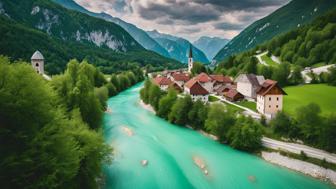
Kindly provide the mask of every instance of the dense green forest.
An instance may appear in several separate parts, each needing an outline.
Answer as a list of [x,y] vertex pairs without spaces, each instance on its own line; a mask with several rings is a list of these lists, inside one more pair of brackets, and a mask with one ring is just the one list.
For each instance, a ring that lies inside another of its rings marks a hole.
[[63,72],[69,59],[75,58],[79,60],[86,60],[98,67],[105,73],[109,73],[118,72],[129,69],[135,65],[140,66],[145,66],[150,71],[161,70],[165,68],[173,69],[182,67],[183,65],[176,61],[162,56],[151,51],[147,51],[142,47],[124,30],[116,24],[81,13],[69,10],[51,1],[31,0],[25,1],[5,1],[1,3],[4,11],[0,16],[0,53],[10,57],[13,60],[22,59],[29,62],[31,56],[36,50],[40,50],[44,55],[46,59],[46,71],[52,75]]
[[[292,84],[297,84],[302,83],[302,78],[300,78],[300,71],[305,67],[317,64],[331,64],[336,62],[336,38],[335,40],[336,32],[336,9],[333,10],[318,18],[311,23],[289,32],[275,37],[271,40],[263,44],[258,46],[252,50],[229,57],[229,59],[220,63],[216,68],[216,72],[223,73],[233,76],[235,76],[240,73],[255,73],[263,75],[267,78],[271,78],[278,81],[282,86]],[[270,67],[258,65],[258,60],[254,57],[257,50],[264,51],[268,50],[270,54],[280,57],[282,64],[277,67]],[[323,81],[328,82],[327,79],[320,79]],[[293,74],[289,73],[293,70]],[[329,83],[332,83],[332,78]]]
[[247,51],[261,44],[270,40],[274,37],[309,23],[316,18],[324,14],[328,11],[336,7],[336,0],[292,0],[287,4],[272,13],[250,25],[241,32],[236,36],[223,48],[219,51],[214,59],[218,61],[222,61],[235,54],[242,52]]
[[247,151],[255,151],[260,149],[261,147],[262,127],[260,123],[255,121],[251,117],[247,118],[244,116],[237,116],[237,112],[221,104],[215,104],[209,105],[199,101],[193,102],[190,96],[188,95],[184,97],[178,97],[174,88],[170,88],[167,92],[161,91],[159,87],[151,82],[150,80],[146,80],[144,87],[140,92],[140,96],[144,103],[149,104],[153,107],[157,115],[167,120],[172,123],[182,126],[190,126],[194,129],[199,130],[201,129],[215,135],[219,138],[219,142],[228,144],[234,148]]
[[112,82],[106,80],[104,75],[96,68],[85,61],[80,64],[76,59],[69,62],[64,74],[55,76],[49,81],[44,80],[42,76],[38,75],[29,64],[19,61],[11,63],[8,58],[0,56],[0,120],[1,124],[0,131],[0,183],[2,188],[99,188],[103,178],[101,172],[102,164],[111,161],[112,149],[104,141],[101,130],[102,117],[105,110],[108,96],[112,96],[138,82],[143,80],[142,70],[138,68],[112,76],[120,83],[116,88]]

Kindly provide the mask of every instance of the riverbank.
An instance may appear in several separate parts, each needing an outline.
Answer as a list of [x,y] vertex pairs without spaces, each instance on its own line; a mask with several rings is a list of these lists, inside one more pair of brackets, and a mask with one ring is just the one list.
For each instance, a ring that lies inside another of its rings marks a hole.
[[334,184],[336,185],[336,172],[332,170],[324,168],[320,166],[300,160],[295,159],[287,157],[282,155],[278,152],[268,152],[262,151],[261,153],[261,157],[265,160],[269,162],[295,171],[320,179],[324,181],[329,181]]
[[[328,181],[336,185],[336,172],[330,169],[327,169],[312,163],[307,162],[300,160],[295,159],[285,156],[284,156],[277,152],[269,152],[261,151],[261,156],[265,161],[296,171],[312,177],[317,178],[324,181]],[[155,114],[155,110],[153,108],[150,104],[146,104],[141,100],[140,99],[139,103],[141,107]],[[197,130],[197,133],[198,132],[204,136],[213,140],[218,141],[218,137],[208,133],[202,130]],[[189,126],[186,127],[192,129],[194,129]]]

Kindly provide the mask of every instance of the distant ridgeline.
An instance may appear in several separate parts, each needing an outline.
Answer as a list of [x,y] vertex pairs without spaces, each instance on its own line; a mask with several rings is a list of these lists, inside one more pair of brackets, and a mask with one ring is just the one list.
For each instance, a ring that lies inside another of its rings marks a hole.
[[[291,64],[295,65],[301,69],[305,67],[313,66],[315,64],[332,64],[336,63],[336,12],[336,8],[335,8],[316,19],[311,23],[281,35],[276,36],[271,40],[264,43],[251,50],[232,56],[228,59],[220,63],[217,67],[218,72],[224,71],[231,75],[237,74],[237,72],[250,70],[251,64],[256,61],[254,56],[257,50],[258,51],[262,52],[267,50],[271,54],[281,58],[282,63]],[[251,70],[257,71],[255,68]]]
[[46,59],[46,71],[50,74],[55,74],[64,71],[66,64],[70,59],[75,58],[80,60],[85,59],[94,64],[106,73],[110,73],[133,68],[135,64],[142,66],[147,66],[148,69],[153,70],[168,68],[172,69],[182,67],[180,63],[172,59],[166,58],[154,52],[146,50],[123,29],[116,24],[81,13],[69,10],[48,0],[40,1],[42,0],[0,0],[0,53],[10,57],[14,60],[21,59],[28,61],[37,48],[43,53]]
[[242,31],[239,35],[234,38],[223,48],[217,54],[214,59],[219,62],[226,59],[231,55],[251,49],[277,35],[291,30],[300,27],[304,24],[311,22],[315,18],[323,14],[327,11],[335,7],[336,7],[336,0],[294,0],[277,10],[268,16],[255,22]]

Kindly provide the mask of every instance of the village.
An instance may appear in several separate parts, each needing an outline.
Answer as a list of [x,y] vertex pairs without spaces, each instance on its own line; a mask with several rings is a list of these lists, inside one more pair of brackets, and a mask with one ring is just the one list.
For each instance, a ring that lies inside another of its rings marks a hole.
[[[267,79],[263,76],[252,74],[241,74],[235,79],[231,77],[223,75],[209,75],[203,72],[191,78],[191,71],[194,65],[192,48],[190,47],[188,59],[188,70],[182,70],[164,71],[160,73],[153,78],[153,83],[160,87],[160,90],[167,91],[169,87],[172,87],[182,94],[190,95],[193,101],[201,100],[204,103],[209,103],[209,99],[212,97],[219,99],[225,103],[233,105],[243,109],[245,114],[257,119],[260,119],[262,114],[266,119],[271,119],[275,116],[277,112],[282,111],[283,105],[283,97],[286,93],[277,83],[277,81]],[[236,102],[240,102],[242,101],[255,102],[257,112],[246,107],[236,104]]]

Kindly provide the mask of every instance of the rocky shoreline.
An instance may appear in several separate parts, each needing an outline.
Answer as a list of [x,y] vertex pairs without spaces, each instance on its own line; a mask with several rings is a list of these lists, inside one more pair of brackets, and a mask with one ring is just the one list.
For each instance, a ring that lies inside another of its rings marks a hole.
[[300,160],[295,159],[284,156],[277,152],[268,152],[262,151],[261,153],[261,157],[265,160],[271,163],[288,168],[289,169],[300,172],[307,175],[320,179],[324,181],[329,181],[334,184],[336,185],[336,172],[332,170],[324,168],[320,166]]

